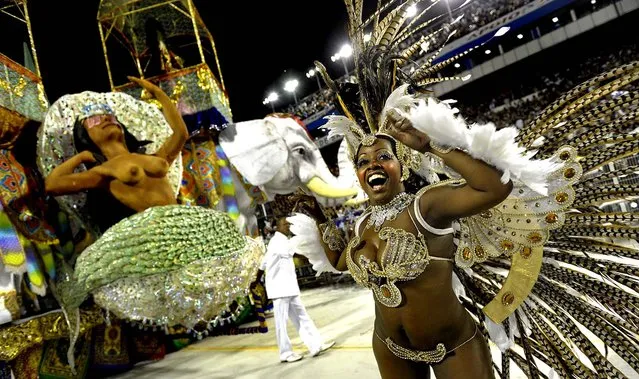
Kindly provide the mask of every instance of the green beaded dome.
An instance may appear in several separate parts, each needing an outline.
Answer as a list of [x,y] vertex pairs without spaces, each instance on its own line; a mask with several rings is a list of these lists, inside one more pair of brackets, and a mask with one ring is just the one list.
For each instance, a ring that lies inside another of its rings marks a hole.
[[123,220],[111,228],[97,241],[83,252],[77,261],[75,274],[78,281],[88,292],[124,277],[130,278],[163,273],[179,269],[193,262],[217,256],[224,256],[243,249],[246,244],[245,238],[239,233],[235,224],[227,214],[197,207],[171,205],[152,208]]

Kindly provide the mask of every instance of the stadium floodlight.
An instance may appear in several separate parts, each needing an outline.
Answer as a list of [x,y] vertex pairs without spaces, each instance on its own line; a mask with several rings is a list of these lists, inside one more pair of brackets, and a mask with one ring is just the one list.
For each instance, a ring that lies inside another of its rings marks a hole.
[[341,48],[338,54],[340,58],[349,58],[352,54],[352,48],[350,44],[344,44]]
[[413,4],[414,5],[409,6],[406,11],[406,16],[409,17],[414,17],[417,13],[417,6]]
[[299,84],[299,81],[295,79],[291,80],[290,80],[285,83],[284,90],[288,92],[295,92],[295,91]]
[[298,102],[296,95],[296,90],[300,82],[296,79],[291,79],[293,80],[290,80],[285,83],[284,90],[293,94],[295,102],[296,105]]
[[349,74],[348,68],[346,63],[346,59],[352,56],[352,52],[353,52],[352,48],[350,44],[344,44],[341,48],[339,52],[338,52],[330,58],[334,62],[339,61],[337,60],[342,60],[342,61],[346,75],[347,77]]

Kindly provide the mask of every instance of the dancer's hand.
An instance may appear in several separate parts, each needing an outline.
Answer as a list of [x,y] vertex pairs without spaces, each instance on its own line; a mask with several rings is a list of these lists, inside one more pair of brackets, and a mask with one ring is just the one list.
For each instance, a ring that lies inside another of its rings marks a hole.
[[306,214],[321,223],[326,221],[326,217],[323,212],[320,205],[315,197],[307,195],[300,194],[296,195],[292,195],[291,200],[296,203],[292,211]]
[[156,156],[166,159],[171,165],[180,154],[189,136],[185,122],[173,101],[161,88],[147,80],[128,76],[129,80],[139,85],[143,90],[141,97],[144,100],[151,100],[145,96],[145,92],[158,101],[153,101],[162,111],[166,120],[171,128],[173,132],[172,136],[168,138],[156,153]]
[[159,100],[164,97],[168,97],[164,91],[158,86],[145,79],[128,76],[129,80],[137,84],[141,87],[154,98]]
[[84,151],[78,154],[77,153],[78,160],[79,158],[80,163],[92,163],[96,162],[96,160],[93,154],[89,151]]
[[386,127],[389,134],[405,145],[417,151],[424,153],[429,149],[430,138],[426,134],[421,132],[414,128],[411,121],[402,115],[395,109],[392,109],[386,113],[387,121]]

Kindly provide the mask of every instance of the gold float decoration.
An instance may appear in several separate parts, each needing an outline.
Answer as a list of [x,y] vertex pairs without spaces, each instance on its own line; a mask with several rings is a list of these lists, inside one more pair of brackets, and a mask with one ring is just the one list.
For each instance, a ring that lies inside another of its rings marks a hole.
[[[61,338],[68,338],[69,334],[69,330],[62,311],[57,311],[33,318],[27,321],[17,324],[5,325],[0,328],[0,361],[11,361],[28,349],[34,346],[41,344],[47,340],[53,340]],[[94,307],[80,312],[80,335],[103,323],[104,321],[102,310],[97,307]]]
[[[121,91],[138,98],[145,99],[141,89],[136,85],[131,84],[126,76],[135,76],[145,78],[159,86],[169,95],[183,115],[189,115],[215,108],[221,113],[228,122],[232,122],[232,115],[214,40],[195,7],[192,0],[100,0],[97,20],[110,84],[113,91]],[[111,62],[117,62],[118,68],[117,72],[113,72]],[[154,100],[146,100],[157,105]]]
[[[18,35],[11,37],[28,41],[28,48],[24,49],[22,57],[10,57],[0,51],[0,125],[4,134],[7,129],[6,125],[11,122],[11,126],[18,128],[13,124],[15,117],[8,121],[7,110],[16,113],[26,119],[42,121],[49,104],[44,93],[39,66],[34,44],[27,4],[27,0],[0,0],[0,23],[10,25],[17,22],[20,26],[16,29],[24,27],[23,34],[18,31]],[[25,124],[19,119],[16,123],[20,128]],[[25,63],[21,64],[16,61],[25,58]],[[3,143],[5,138],[3,134]]]

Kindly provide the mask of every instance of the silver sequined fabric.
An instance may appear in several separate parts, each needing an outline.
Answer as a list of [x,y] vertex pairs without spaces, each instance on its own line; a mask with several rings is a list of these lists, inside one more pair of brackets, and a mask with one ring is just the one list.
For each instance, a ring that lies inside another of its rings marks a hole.
[[85,290],[93,295],[97,304],[122,318],[137,320],[146,320],[157,324],[193,326],[201,321],[208,321],[225,310],[236,299],[247,294],[249,285],[254,278],[263,253],[263,244],[241,235],[233,222],[227,214],[202,207],[171,205],[152,208],[123,220],[111,228],[97,241],[83,252],[77,261],[75,275],[80,291]]

